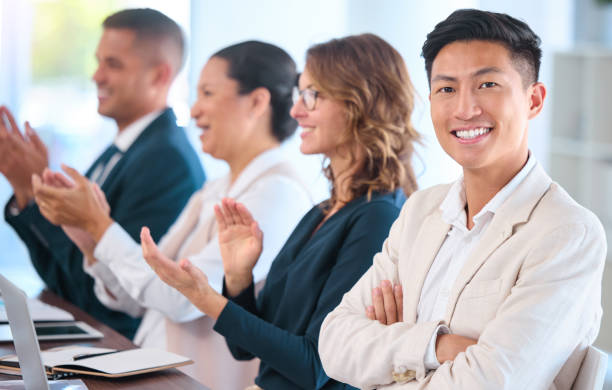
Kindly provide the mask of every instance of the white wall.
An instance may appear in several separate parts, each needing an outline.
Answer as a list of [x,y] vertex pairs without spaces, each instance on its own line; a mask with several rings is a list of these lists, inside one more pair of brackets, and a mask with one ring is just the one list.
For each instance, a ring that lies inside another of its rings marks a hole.
[[539,1],[525,0],[504,1],[500,0],[479,0],[479,8],[491,11],[507,13],[526,22],[542,40],[543,57],[540,72],[540,80],[545,84],[549,91],[544,108],[538,117],[531,121],[529,132],[529,147],[546,170],[549,166],[550,118],[552,111],[551,91],[555,87],[552,83],[553,75],[553,54],[557,51],[566,50],[572,46],[574,41],[574,0],[543,0]]
[[32,7],[29,2],[21,1],[0,0],[0,102],[11,107],[21,107],[25,90],[30,80],[30,72],[20,70],[30,68],[31,28],[32,20]]
[[[371,32],[379,35],[390,42],[404,57],[419,95],[419,101],[413,118],[417,128],[424,136],[422,147],[418,148],[419,157],[414,162],[420,186],[425,187],[456,178],[460,169],[440,148],[435,137],[429,115],[428,90],[423,61],[419,54],[426,35],[441,20],[458,7],[471,7],[476,5],[474,0],[457,1],[445,0],[430,2],[385,0],[374,2],[363,0],[314,1],[306,2],[271,0],[256,2],[245,2],[237,0],[230,0],[225,2],[201,1],[192,1],[191,40],[191,69],[190,85],[196,86],[199,71],[209,56],[222,47],[242,40],[259,39],[279,45],[290,53],[302,70],[304,63],[304,55],[309,46],[334,38],[366,32]],[[287,147],[295,151],[297,159],[307,166],[309,180],[316,180],[316,190],[321,198],[327,194],[327,184],[320,174],[320,158],[300,156],[298,150],[299,139],[295,136]],[[215,177],[227,171],[225,165],[206,156],[204,162],[209,176]],[[197,134],[197,130],[192,130],[193,135]]]
[[[303,69],[305,52],[313,44],[346,34],[346,12],[347,2],[343,0],[337,1],[314,0],[307,2],[276,0],[249,2],[238,0],[229,0],[224,2],[210,1],[192,1],[191,77],[190,84],[194,93],[200,70],[210,55],[224,47],[240,41],[256,39],[275,44],[286,50],[295,59],[299,69]],[[321,161],[319,156],[304,156],[299,153],[299,137],[295,136],[284,145],[293,152],[297,161],[304,167],[306,182],[312,184],[315,200],[322,200],[328,196],[328,183],[321,174]],[[215,178],[227,172],[227,165],[204,155],[205,170],[210,178]],[[197,134],[197,130],[192,130],[192,134]],[[194,94],[190,99],[193,103]]]

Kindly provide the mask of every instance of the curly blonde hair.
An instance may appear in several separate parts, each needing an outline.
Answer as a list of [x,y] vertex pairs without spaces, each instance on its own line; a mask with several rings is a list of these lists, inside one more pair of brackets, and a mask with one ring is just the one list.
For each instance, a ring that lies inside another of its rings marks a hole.
[[[334,181],[334,173],[329,165],[324,166],[324,172],[332,184],[332,193],[328,204],[332,205],[339,201],[345,203],[364,194],[370,199],[373,192],[390,192],[402,187],[407,196],[417,189],[416,177],[410,161],[414,152],[414,142],[420,141],[420,136],[413,126],[411,120],[414,104],[414,90],[405,64],[400,54],[388,43],[374,34],[361,34],[333,40],[313,46],[306,53],[306,68],[313,80],[313,85],[331,98],[343,102],[346,108],[347,128],[339,147],[355,145],[362,150],[365,158],[362,167],[349,177],[349,199],[338,199]],[[357,163],[355,148],[346,147],[352,162]]]

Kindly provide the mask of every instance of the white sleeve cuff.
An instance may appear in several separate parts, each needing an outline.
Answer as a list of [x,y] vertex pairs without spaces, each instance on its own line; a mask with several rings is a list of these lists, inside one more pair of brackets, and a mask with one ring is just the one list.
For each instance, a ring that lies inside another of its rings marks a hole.
[[425,356],[424,361],[424,365],[427,370],[433,370],[437,369],[441,365],[438,360],[436,354],[436,346],[437,336],[443,334],[449,334],[450,332],[449,328],[445,325],[439,325],[434,332],[427,347]]
[[112,271],[104,264],[98,261],[91,265],[88,265],[85,260],[83,265],[85,272],[94,278],[94,292],[96,296],[104,305],[110,309],[123,312],[135,318],[143,315],[145,309],[138,302],[131,298],[121,286]]
[[107,265],[111,264],[114,261],[123,261],[131,256],[140,254],[140,247],[124,229],[117,223],[113,222],[104,233],[94,249],[94,257],[99,261]]
[[94,256],[98,261],[95,271],[98,277],[102,277],[104,284],[115,297],[120,301],[122,296],[128,296],[135,301],[141,303],[142,293],[145,288],[156,276],[142,257],[142,251],[140,246],[118,223],[113,223],[104,233],[94,250]]

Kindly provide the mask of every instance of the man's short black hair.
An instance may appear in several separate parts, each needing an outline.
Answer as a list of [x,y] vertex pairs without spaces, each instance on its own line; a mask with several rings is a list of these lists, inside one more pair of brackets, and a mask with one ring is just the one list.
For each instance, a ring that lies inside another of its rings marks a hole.
[[181,29],[176,22],[159,11],[148,8],[124,9],[108,16],[103,22],[102,26],[106,29],[127,29],[135,32],[136,39],[140,41],[146,41],[159,44],[162,41],[167,41],[175,47],[179,56],[177,73],[179,71],[184,59],[185,43],[184,37]]
[[527,86],[538,80],[542,52],[540,48],[540,39],[526,23],[505,14],[472,9],[462,9],[454,12],[443,21],[437,24],[433,31],[428,34],[422,49],[422,54],[424,58],[429,83],[430,82],[433,61],[443,47],[456,41],[466,41],[479,40],[499,43],[506,47],[517,70],[522,75],[523,85]]

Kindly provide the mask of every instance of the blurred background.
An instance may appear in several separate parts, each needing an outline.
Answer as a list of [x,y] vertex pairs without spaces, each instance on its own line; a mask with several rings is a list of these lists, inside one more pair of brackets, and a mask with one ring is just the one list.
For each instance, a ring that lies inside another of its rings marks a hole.
[[[0,0],[0,102],[11,109],[21,124],[28,119],[49,148],[51,168],[57,169],[60,163],[66,163],[84,171],[116,135],[115,123],[98,116],[95,88],[91,78],[96,65],[94,54],[105,16],[122,8],[149,7],[162,11],[181,25],[187,37],[189,57],[171,92],[170,103],[177,114],[179,123],[187,128],[195,150],[200,151],[198,132],[189,119],[189,107],[193,101],[199,72],[210,55],[224,46],[247,39],[259,39],[279,45],[288,51],[302,70],[306,48],[316,43],[351,34],[372,32],[386,39],[404,56],[419,96],[413,120],[425,139],[414,161],[421,188],[455,179],[460,172],[459,167],[442,152],[436,141],[429,115],[427,82],[420,51],[426,35],[436,24],[457,8],[475,8],[508,13],[527,22],[541,38],[544,53],[540,78],[547,86],[549,94],[542,114],[530,123],[530,149],[556,181],[560,182],[574,198],[597,214],[608,230],[612,232],[612,131],[609,93],[612,89],[612,0],[435,0],[426,2],[413,0],[309,0],[263,0],[252,2],[237,0],[214,1],[210,0],[97,0]],[[27,251],[10,227],[3,220],[0,224],[0,271],[33,296],[44,286],[29,263]],[[323,199],[329,194],[326,182],[320,173],[321,161],[318,157],[304,157],[298,151],[299,137],[293,137],[284,147],[294,152],[317,199]],[[604,321],[596,346],[612,352],[612,267],[608,266],[604,277]],[[212,180],[228,171],[225,164],[200,153],[207,175]],[[11,195],[10,185],[0,175],[0,203],[2,207]]]

